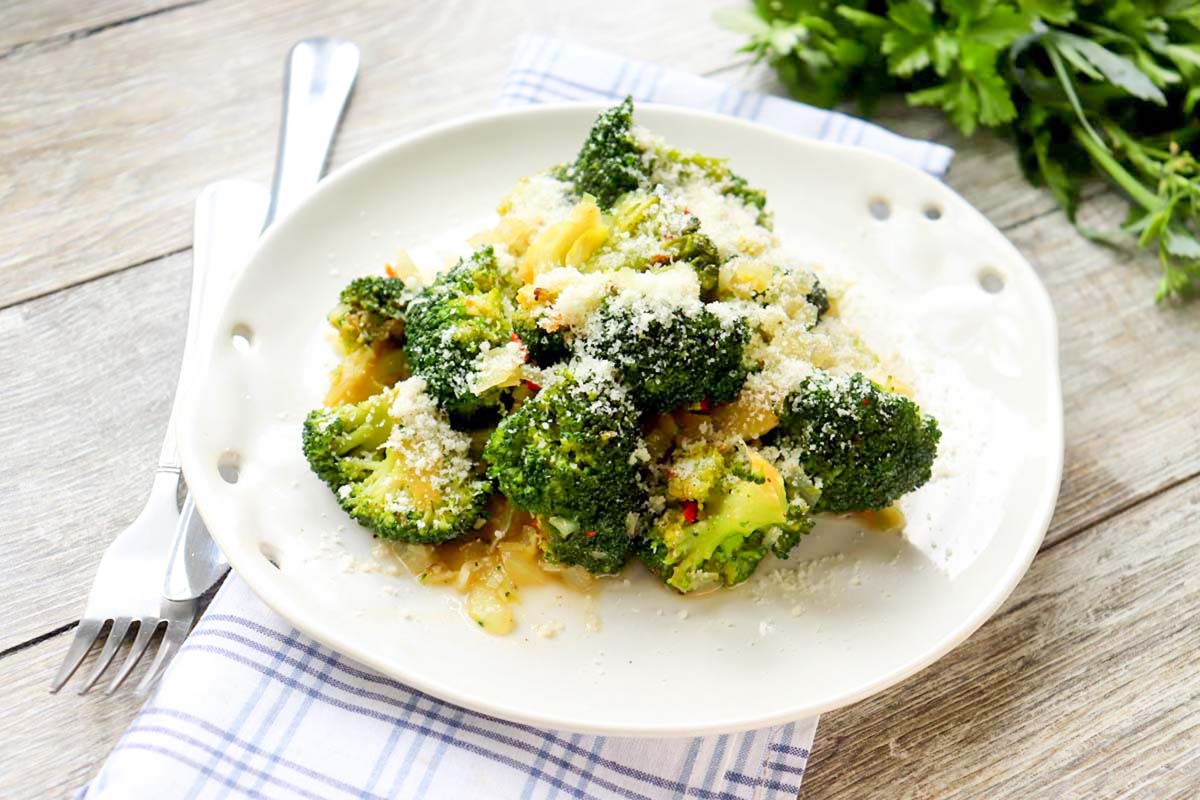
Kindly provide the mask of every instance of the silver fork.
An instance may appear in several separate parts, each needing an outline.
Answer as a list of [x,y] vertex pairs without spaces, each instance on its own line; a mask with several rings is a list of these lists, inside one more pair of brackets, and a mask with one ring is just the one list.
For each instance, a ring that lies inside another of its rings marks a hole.
[[211,310],[219,286],[211,278],[231,278],[257,238],[267,206],[267,192],[247,181],[226,181],[208,186],[197,199],[192,283],[188,324],[180,381],[147,505],[132,524],[120,533],[104,553],[84,613],[62,665],[50,688],[57,692],[76,671],[107,625],[108,633],[92,671],[79,687],[80,695],[90,690],[110,665],[130,632],[135,633],[129,654],[108,687],[109,694],[122,684],[147,650],[157,630],[162,630],[162,640],[138,690],[148,689],[186,638],[199,606],[198,596],[176,600],[163,598],[162,581],[172,549],[171,533],[184,521],[189,502],[180,508],[181,475],[175,439],[175,422],[189,374],[186,368],[195,358],[206,311]]
[[[164,580],[173,549],[172,534],[181,525],[181,475],[175,439],[175,425],[183,391],[177,392],[148,502],[133,523],[120,533],[105,551],[83,615],[50,690],[57,693],[76,672],[103,633],[108,631],[96,663],[77,693],[85,694],[98,682],[131,632],[135,634],[130,652],[106,691],[110,693],[122,684],[146,652],[157,630],[164,630],[155,658],[136,690],[142,694],[150,688],[188,635],[199,605],[199,599],[173,600],[163,597]],[[284,112],[270,212],[295,204],[320,176],[339,121],[355,79],[359,61],[357,48],[346,42],[322,37],[302,41],[290,51],[285,79]],[[184,387],[196,350],[205,309],[210,309],[212,294],[227,287],[210,285],[205,253],[194,251],[193,277],[180,386]],[[233,210],[227,230],[235,225],[253,241],[269,214],[266,197],[251,191],[224,195],[242,198],[242,208]],[[197,204],[197,234],[215,224],[202,216],[214,213],[216,186],[203,193]],[[193,504],[185,502],[184,513],[190,514]]]

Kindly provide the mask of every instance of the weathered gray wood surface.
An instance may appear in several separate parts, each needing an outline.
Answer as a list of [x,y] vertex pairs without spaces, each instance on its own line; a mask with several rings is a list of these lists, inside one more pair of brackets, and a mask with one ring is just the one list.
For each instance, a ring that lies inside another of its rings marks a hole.
[[822,718],[805,782],[804,799],[879,797],[945,798],[1196,797],[1200,787],[1200,630],[1193,621],[1200,610],[1200,583],[1193,568],[1200,555],[1200,496],[1191,483],[1167,491],[1081,534],[1045,549],[1008,602],[976,635],[933,667],[879,696]]
[[[337,165],[400,133],[492,105],[516,36],[526,30],[548,31],[758,88],[772,86],[768,75],[747,71],[732,36],[710,25],[706,4],[611,2],[604,7],[544,1],[517,4],[337,2],[111,1],[92,5],[58,1],[0,6],[0,372],[5,376],[0,432],[0,797],[55,796],[87,778],[136,709],[131,695],[50,698],[43,690],[68,640],[104,546],[143,502],[178,368],[188,277],[191,204],[203,184],[226,176],[267,179],[275,143],[281,60],[291,42],[318,32],[350,37],[364,49],[363,74],[332,161]],[[1054,211],[1051,198],[1023,183],[1006,143],[983,135],[965,144],[936,115],[892,108],[883,120],[900,132],[937,138],[960,149],[948,182],[1006,231],[1046,281],[1059,317],[1067,428],[1067,455],[1062,497],[1043,552],[1005,610],[949,658],[882,696],[823,717],[805,793],[812,796],[892,797],[1193,796],[1200,792],[1200,733],[1197,729],[1196,640],[1185,623],[1199,612],[1198,581],[1183,566],[1200,556],[1200,414],[1194,408],[1200,311],[1151,307],[1157,265],[1087,243]],[[1086,221],[1113,224],[1123,212],[1119,199],[1101,195]]]

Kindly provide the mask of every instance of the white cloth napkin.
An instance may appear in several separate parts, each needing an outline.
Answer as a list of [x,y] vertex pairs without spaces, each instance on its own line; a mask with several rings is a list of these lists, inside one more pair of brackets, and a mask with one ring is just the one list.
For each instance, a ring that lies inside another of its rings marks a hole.
[[630,94],[635,101],[684,106],[748,119],[802,137],[852,145],[882,152],[941,178],[946,173],[955,151],[937,143],[903,137],[855,117],[778,97],[743,90],[728,84],[650,62],[633,61],[605,51],[550,37],[532,34],[523,36],[504,82],[500,103],[510,105],[551,102],[618,99]]
[[[308,639],[260,602],[235,574],[228,579],[166,673],[157,690],[80,797],[96,798],[417,798],[457,800],[468,798],[611,798],[729,800],[782,800],[797,796],[817,724],[816,718],[746,733],[690,739],[642,739],[590,736],[538,729],[485,716],[440,701],[373,672]],[[747,117],[795,134],[874,148],[941,176],[954,153],[941,145],[907,139],[848,116],[742,90],[675,70],[546,37],[526,36],[520,42],[501,97],[504,104],[633,96],[635,100],[685,105]]]

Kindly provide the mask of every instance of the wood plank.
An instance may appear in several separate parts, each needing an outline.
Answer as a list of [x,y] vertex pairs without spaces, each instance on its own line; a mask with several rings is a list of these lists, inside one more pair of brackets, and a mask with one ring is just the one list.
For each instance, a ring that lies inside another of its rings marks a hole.
[[[0,661],[0,743],[0,796],[10,800],[27,800],[68,797],[95,775],[104,759],[131,722],[144,701],[128,689],[109,696],[94,692],[81,698],[73,693],[48,694],[48,683],[66,650],[72,633],[65,633],[17,652]],[[129,679],[128,686],[134,687],[148,665],[141,663]],[[93,652],[81,669],[88,669],[97,653]]]
[[[205,183],[234,174],[264,180],[272,167],[279,111],[279,87],[284,57],[291,43],[317,32],[332,32],[357,42],[363,50],[363,73],[333,160],[340,164],[393,137],[459,115],[493,107],[517,35],[529,29],[554,32],[703,72],[731,61],[739,38],[707,22],[708,11],[723,0],[687,4],[687,14],[703,23],[681,27],[668,12],[648,16],[638,0],[615,0],[603,15],[587,14],[551,0],[514,5],[425,0],[411,3],[310,0],[265,0],[251,4],[215,0],[105,31],[58,50],[15,54],[0,63],[0,115],[7,131],[0,141],[0,211],[6,223],[0,234],[0,307],[186,247],[190,239],[190,204]],[[636,17],[646,22],[631,27],[626,21]]]
[[[1200,472],[1200,416],[1195,413],[1193,400],[1200,355],[1193,343],[1200,340],[1200,314],[1195,306],[1154,306],[1153,295],[1161,271],[1156,259],[1145,254],[1136,257],[1091,243],[1077,235],[1057,213],[1010,230],[1009,237],[1029,259],[1047,287],[1058,315],[1066,433],[1066,459],[1060,500],[1046,540],[1050,545],[1165,487]],[[1082,224],[1114,230],[1125,215],[1125,201],[1107,194],[1084,208]]]
[[22,2],[18,0],[5,0],[0,6],[0,15],[5,20],[0,30],[0,58],[10,55],[12,51],[66,45],[74,39],[96,29],[138,18],[177,4],[179,0],[94,0],[83,4],[74,0],[40,0],[36,2]]
[[1200,796],[1200,629],[1193,622],[1200,609],[1200,584],[1193,568],[1200,556],[1200,481],[1192,480],[1040,555],[1017,590],[997,615],[953,654],[882,695],[822,717],[804,785],[804,800],[892,798],[1180,798]]
[[120,529],[132,521],[148,495],[155,462],[169,414],[182,348],[191,254],[182,254],[45,298],[0,311],[0,374],[6,375],[5,403],[0,404],[0,560],[3,570],[6,602],[0,605],[0,651],[79,618],[103,550]]

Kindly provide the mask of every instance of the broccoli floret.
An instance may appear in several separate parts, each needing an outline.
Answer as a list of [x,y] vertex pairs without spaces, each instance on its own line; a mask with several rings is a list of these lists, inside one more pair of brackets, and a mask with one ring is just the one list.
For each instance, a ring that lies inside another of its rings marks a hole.
[[544,556],[549,563],[567,566],[580,566],[595,575],[616,574],[625,565],[631,545],[631,539],[628,522],[628,515],[600,514],[583,528],[578,522],[564,518],[539,516],[537,520]]
[[553,522],[542,527],[548,557],[564,564],[579,564],[596,573],[614,572],[624,563],[629,544],[627,534],[615,535],[617,530],[625,531],[625,518],[639,506],[641,498],[635,454],[641,442],[636,409],[604,363],[573,361],[559,368],[547,386],[500,422],[484,450],[488,473],[514,505]]
[[354,279],[340,293],[339,302],[328,315],[329,321],[345,342],[369,345],[384,339],[403,340],[408,296],[403,280],[397,278],[378,276],[367,276]]
[[[302,434],[303,451],[313,471],[330,486],[343,509],[358,522],[384,538],[426,544],[444,542],[473,529],[484,518],[491,487],[469,455],[469,436],[451,430],[447,421],[423,392],[422,380],[407,381],[359,403],[311,411],[305,421]],[[406,410],[397,414],[397,403],[405,404]],[[418,427],[406,436],[405,429],[414,424]],[[433,431],[436,441],[427,439]]]
[[881,509],[929,480],[941,433],[935,419],[922,413],[915,403],[903,396],[886,391],[860,374],[837,376],[822,371],[807,377],[786,400],[778,428],[770,437],[780,448],[794,452],[802,471],[820,485],[820,497],[814,504],[814,511],[840,513]]
[[512,317],[513,331],[525,347],[529,355],[529,360],[539,367],[547,368],[567,359],[571,351],[571,345],[567,330],[549,331],[539,325],[534,317],[524,310],[518,309]]
[[335,490],[348,483],[347,466],[343,464],[343,456],[353,453],[373,451],[386,441],[393,426],[388,418],[386,395],[377,395],[363,402],[315,410],[308,415],[303,426],[302,441],[304,455],[317,476]]
[[732,172],[726,166],[725,170],[727,185],[723,193],[737,198],[744,204],[757,210],[756,223],[769,229],[772,227],[770,213],[765,210],[767,199],[764,191],[750,186],[744,178]]
[[788,504],[785,523],[769,530],[765,542],[778,558],[785,559],[804,536],[811,532],[815,525],[814,508],[820,496],[820,490],[797,463],[782,464],[780,471],[783,477]]
[[621,103],[601,113],[594,124],[574,163],[565,170],[565,177],[573,182],[576,193],[591,195],[602,209],[609,211],[621,195],[638,188],[646,180],[648,172],[642,160],[642,149],[632,134],[633,105],[631,97],[626,97]]
[[719,282],[719,272],[722,261],[715,243],[706,235],[700,232],[700,218],[693,217],[678,237],[668,240],[665,247],[665,253],[670,262],[685,262],[696,271],[700,285],[702,299],[715,300]]
[[667,488],[668,507],[652,522],[637,548],[641,560],[670,586],[681,593],[737,584],[747,579],[772,547],[786,555],[804,530],[792,531],[784,480],[779,471],[759,454],[747,448],[725,454],[709,443],[696,443],[678,452],[668,472],[672,475]]
[[808,330],[815,327],[831,308],[828,292],[813,272],[794,265],[781,265],[758,259],[735,259],[723,263],[719,269],[719,281],[718,300],[746,300],[784,311],[793,321],[802,322]]
[[369,276],[355,279],[341,291],[338,304],[329,312],[328,320],[338,333],[337,344],[340,360],[331,377],[331,386],[326,398],[327,406],[362,400],[385,389],[408,375],[408,363],[403,350],[408,294],[401,279],[378,276]]
[[731,401],[738,394],[749,372],[743,351],[749,339],[749,329],[743,319],[725,323],[706,308],[694,314],[680,308],[664,320],[659,312],[645,313],[637,301],[628,302],[609,299],[597,310],[587,324],[586,335],[579,344],[585,353],[613,361],[620,378],[638,408],[647,412],[665,412],[706,400],[713,404]]
[[508,287],[498,267],[492,247],[485,246],[444,274],[414,297],[409,303],[405,350],[413,372],[426,380],[428,392],[444,409],[460,418],[467,418],[476,412],[498,405],[504,393],[503,387],[489,387],[477,393],[476,385],[482,353],[508,344],[513,333],[509,320],[511,314]]
[[813,287],[806,296],[807,301],[816,308],[817,314],[817,323],[830,310],[830,303],[827,291],[819,281],[814,279]]
[[681,167],[682,174],[685,179],[698,175],[710,182],[724,195],[734,197],[747,206],[757,210],[756,220],[757,224],[768,229],[772,227],[771,213],[765,210],[767,199],[765,191],[750,186],[746,179],[730,170],[726,159],[670,148],[657,149],[655,155]]

